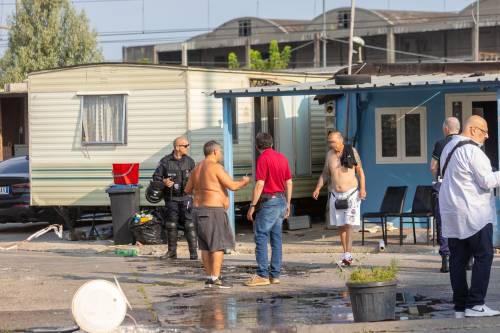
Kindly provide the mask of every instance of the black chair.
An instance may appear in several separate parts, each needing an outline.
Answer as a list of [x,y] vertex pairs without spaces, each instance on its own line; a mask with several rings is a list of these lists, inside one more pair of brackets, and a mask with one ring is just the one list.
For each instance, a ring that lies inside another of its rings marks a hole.
[[[415,223],[422,223],[421,219],[425,219],[425,223],[427,224],[427,245],[429,245],[429,236],[431,221],[432,216],[433,218],[432,186],[423,185],[419,185],[416,189],[414,198],[413,200],[411,212],[405,213],[400,214],[400,245],[404,244],[403,243],[403,228],[404,224],[412,224],[413,228],[414,244],[416,244],[416,238]],[[435,242],[434,235],[434,227],[432,231],[432,236],[433,246]],[[410,219],[411,217],[411,221],[405,221],[405,219]]]
[[[386,190],[381,204],[379,212],[372,212],[364,213],[362,217],[362,245],[364,245],[365,227],[365,223],[381,224],[384,243],[387,244],[387,217],[399,217],[403,210],[404,202],[408,187],[406,186],[389,186]],[[370,221],[370,219],[377,219],[377,221]]]

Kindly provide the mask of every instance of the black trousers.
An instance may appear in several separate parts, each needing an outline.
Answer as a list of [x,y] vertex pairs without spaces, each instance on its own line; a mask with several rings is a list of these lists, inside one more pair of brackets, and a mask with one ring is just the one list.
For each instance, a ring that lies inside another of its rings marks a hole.
[[196,254],[197,242],[197,238],[196,231],[192,214],[192,200],[190,199],[180,201],[167,201],[163,213],[163,217],[166,234],[164,237],[168,245],[168,251],[171,253],[175,253],[177,248],[177,242],[178,228],[182,226],[184,230],[189,249],[192,255]]
[[192,216],[192,199],[181,201],[168,201],[165,203],[164,214],[164,222],[167,228],[167,229],[175,227],[181,226],[185,228],[189,228],[193,226],[194,222]]
[[[453,291],[453,301],[455,305],[455,311],[463,311],[467,308],[471,308],[476,305],[483,305],[487,291],[490,277],[490,273],[494,254],[492,240],[493,228],[492,223],[488,224],[472,236],[466,239],[449,238],[448,241],[450,252],[450,278]],[[475,257],[472,269],[471,286],[468,287],[466,271],[466,264],[471,256]]]

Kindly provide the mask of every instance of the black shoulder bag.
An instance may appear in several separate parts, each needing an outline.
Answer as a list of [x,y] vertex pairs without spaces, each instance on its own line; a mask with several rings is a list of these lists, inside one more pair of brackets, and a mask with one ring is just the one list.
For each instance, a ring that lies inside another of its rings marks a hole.
[[465,145],[470,144],[477,146],[479,145],[475,142],[471,140],[463,140],[465,141],[461,141],[457,144],[454,147],[450,152],[448,155],[442,170],[441,174],[441,178],[445,179],[444,178],[445,172],[447,168],[451,158],[456,149]]

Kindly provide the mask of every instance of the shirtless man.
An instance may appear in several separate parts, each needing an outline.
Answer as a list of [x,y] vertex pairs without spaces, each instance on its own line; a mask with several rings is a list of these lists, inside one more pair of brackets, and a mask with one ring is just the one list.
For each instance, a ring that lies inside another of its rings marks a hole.
[[226,212],[229,207],[229,199],[227,190],[236,191],[249,184],[250,178],[246,176],[238,181],[233,181],[220,163],[223,156],[220,144],[215,141],[208,141],[203,148],[205,159],[196,166],[191,175],[185,189],[186,194],[194,194],[194,214],[198,237],[198,246],[201,251],[203,264],[207,277],[204,287],[230,288],[230,286],[221,280],[220,276],[223,260],[224,250],[234,248],[235,244],[233,235]]
[[[360,201],[366,199],[365,181],[365,177],[360,158],[358,153],[355,148],[345,144],[342,135],[339,131],[334,131],[329,133],[328,138],[329,150],[327,154],[323,171],[319,178],[315,189],[312,195],[314,199],[318,198],[321,189],[327,182],[329,194],[329,202],[330,224],[338,226],[340,230],[340,237],[344,252],[342,257],[341,264],[347,266],[351,265],[353,258],[351,253],[352,247],[352,226],[360,226]],[[348,204],[343,207],[339,202],[346,199]]]

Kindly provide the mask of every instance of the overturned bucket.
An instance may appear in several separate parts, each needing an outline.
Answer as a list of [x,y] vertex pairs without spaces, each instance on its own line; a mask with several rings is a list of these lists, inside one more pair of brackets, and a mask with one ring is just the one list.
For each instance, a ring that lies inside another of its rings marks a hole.
[[103,333],[110,332],[117,329],[123,321],[126,315],[128,302],[118,283],[115,284],[106,280],[93,280],[87,282],[81,286],[73,296],[72,305],[72,313],[75,321],[83,331],[91,333]]

